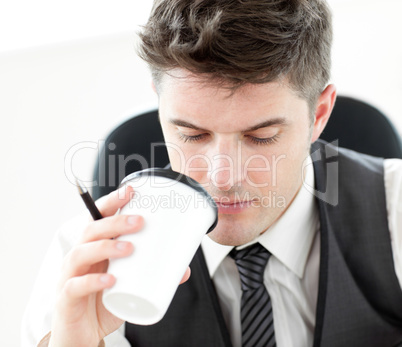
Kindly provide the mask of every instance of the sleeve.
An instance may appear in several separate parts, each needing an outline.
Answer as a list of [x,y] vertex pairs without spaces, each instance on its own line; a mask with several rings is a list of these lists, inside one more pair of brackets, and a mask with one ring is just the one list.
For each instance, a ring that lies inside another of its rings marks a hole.
[[398,159],[386,159],[384,162],[384,174],[386,198],[389,228],[391,236],[391,241],[395,270],[397,277],[402,289],[402,160]]
[[[21,342],[21,347],[34,347],[50,332],[52,313],[55,302],[61,267],[65,256],[77,241],[84,228],[88,221],[89,215],[86,213],[78,216],[62,226],[57,232],[45,256],[28,303],[24,313],[22,321]],[[124,323],[121,328],[104,338],[105,347],[130,347],[130,345],[124,336]]]

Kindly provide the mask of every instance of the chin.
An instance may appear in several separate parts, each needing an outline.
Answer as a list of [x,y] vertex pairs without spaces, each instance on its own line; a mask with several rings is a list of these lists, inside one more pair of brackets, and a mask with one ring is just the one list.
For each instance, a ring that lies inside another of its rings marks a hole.
[[237,246],[242,245],[251,241],[259,235],[251,235],[241,230],[234,230],[234,228],[226,227],[222,226],[218,225],[212,232],[208,234],[211,239],[216,242],[223,245],[232,246]]

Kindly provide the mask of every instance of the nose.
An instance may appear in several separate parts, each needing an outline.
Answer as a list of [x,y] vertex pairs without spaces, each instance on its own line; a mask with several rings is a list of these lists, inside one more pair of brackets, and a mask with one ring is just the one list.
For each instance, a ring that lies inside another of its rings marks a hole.
[[225,141],[220,141],[214,148],[214,149],[210,154],[211,165],[208,172],[207,176],[210,182],[218,189],[222,191],[228,191],[234,186],[237,181],[237,144],[232,142]]

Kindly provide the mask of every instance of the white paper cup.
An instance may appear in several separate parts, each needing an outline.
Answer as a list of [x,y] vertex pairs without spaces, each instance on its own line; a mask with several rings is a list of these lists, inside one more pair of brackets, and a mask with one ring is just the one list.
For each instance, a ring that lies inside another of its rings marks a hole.
[[104,291],[103,296],[104,306],[114,315],[133,324],[148,325],[156,323],[162,319],[167,310],[181,280],[187,268],[199,246],[204,235],[215,227],[217,222],[217,208],[215,203],[209,195],[197,182],[186,176],[167,169],[147,169],[127,176],[122,183],[133,186],[135,194],[132,200],[120,210],[120,214],[129,214],[142,215],[145,221],[143,230],[133,234],[121,236],[117,239],[132,242],[134,246],[134,252],[128,257],[120,259],[111,259],[109,266],[108,273],[113,274],[117,280],[113,287]]

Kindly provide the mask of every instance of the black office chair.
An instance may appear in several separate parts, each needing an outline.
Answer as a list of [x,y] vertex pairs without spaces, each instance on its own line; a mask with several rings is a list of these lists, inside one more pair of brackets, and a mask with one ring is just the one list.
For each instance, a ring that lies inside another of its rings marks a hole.
[[372,106],[359,100],[343,96],[338,96],[332,113],[328,123],[321,136],[322,139],[328,142],[339,139],[339,146],[347,148],[363,153],[385,158],[402,158],[402,145],[401,138],[396,129],[384,114]]
[[[159,123],[157,109],[134,117],[125,122],[112,131],[105,141],[104,148],[102,148],[94,171],[94,180],[98,183],[93,187],[92,196],[96,199],[116,189],[123,178],[130,173],[150,167],[165,167],[169,162],[164,142],[162,131]],[[378,110],[362,101],[342,96],[338,96],[333,112],[327,126],[320,138],[329,142],[338,139],[339,145],[356,151],[384,158],[402,158],[402,144],[400,136],[388,119]]]

